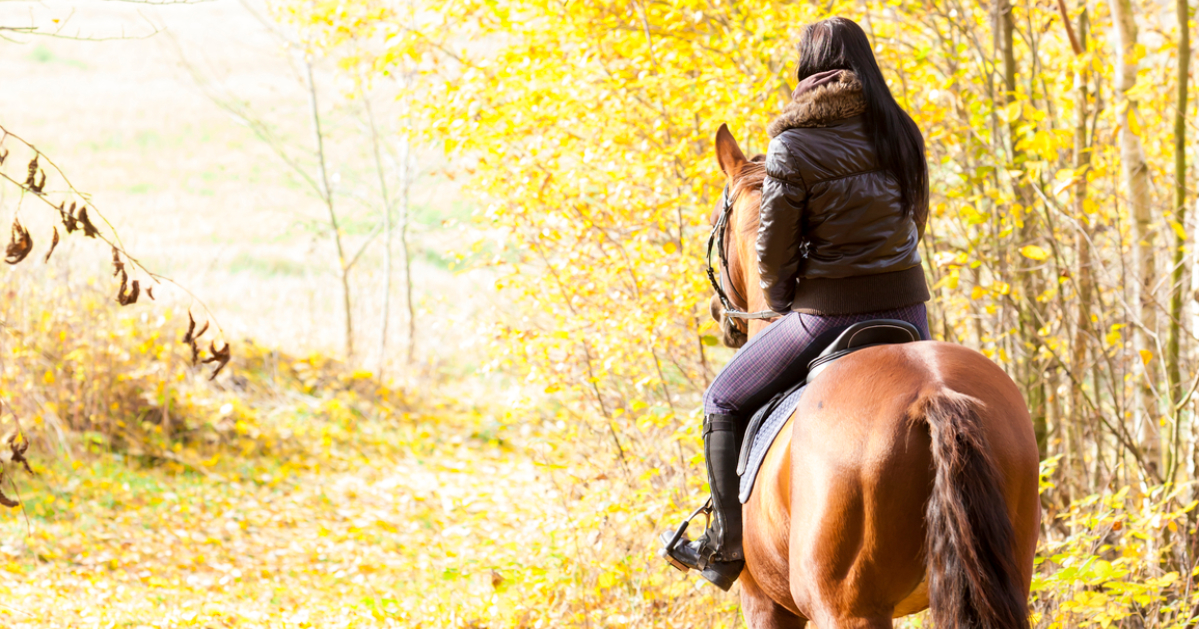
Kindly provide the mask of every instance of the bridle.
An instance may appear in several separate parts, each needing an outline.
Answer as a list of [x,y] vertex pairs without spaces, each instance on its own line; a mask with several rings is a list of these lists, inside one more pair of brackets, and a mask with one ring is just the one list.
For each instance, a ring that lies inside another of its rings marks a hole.
[[[711,231],[706,250],[707,276],[723,307],[722,315],[731,319],[754,320],[763,320],[778,317],[778,313],[768,310],[750,313],[737,308],[732,302],[723,288],[724,281],[729,272],[725,238],[733,206],[733,201],[729,193],[728,183],[722,193],[722,210]],[[717,244],[720,267],[720,280],[716,279],[718,275],[712,264],[713,243]],[[746,297],[740,293],[735,286],[730,286],[735,295],[748,304]]]

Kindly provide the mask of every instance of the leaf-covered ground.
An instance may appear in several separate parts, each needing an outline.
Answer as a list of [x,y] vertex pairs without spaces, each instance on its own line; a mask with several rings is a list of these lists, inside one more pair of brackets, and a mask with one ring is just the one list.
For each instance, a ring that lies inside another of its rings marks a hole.
[[497,437],[510,430],[475,409],[437,407],[425,414],[397,412],[397,417],[356,414],[344,395],[323,400],[295,391],[282,393],[287,402],[273,410],[241,408],[232,448],[205,457],[185,446],[150,458],[90,448],[73,458],[34,457],[36,477],[16,476],[25,509],[5,511],[0,550],[0,627],[536,627],[727,626],[738,621],[737,598],[667,569],[652,554],[647,532],[660,525],[661,500],[629,491],[603,461],[557,458],[534,435],[518,445]]
[[552,521],[531,517],[530,500],[553,505],[556,492],[536,464],[499,446],[458,433],[438,435],[416,426],[392,432],[389,447],[322,453],[320,461],[277,465],[262,460],[200,474],[134,466],[110,454],[40,470],[40,478],[22,483],[29,519],[8,515],[3,544],[0,620],[6,626],[51,627],[224,626],[445,626],[464,608],[486,618],[490,599],[504,592],[513,577],[502,565],[516,553],[552,553],[562,540]]

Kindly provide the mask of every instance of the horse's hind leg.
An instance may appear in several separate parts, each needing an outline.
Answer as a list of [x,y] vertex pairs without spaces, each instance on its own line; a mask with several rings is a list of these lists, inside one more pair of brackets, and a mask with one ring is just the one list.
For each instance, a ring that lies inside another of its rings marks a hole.
[[740,579],[742,586],[741,596],[743,616],[747,625],[751,629],[804,629],[808,621],[785,608],[774,601],[761,589],[750,574],[749,570],[744,570]]

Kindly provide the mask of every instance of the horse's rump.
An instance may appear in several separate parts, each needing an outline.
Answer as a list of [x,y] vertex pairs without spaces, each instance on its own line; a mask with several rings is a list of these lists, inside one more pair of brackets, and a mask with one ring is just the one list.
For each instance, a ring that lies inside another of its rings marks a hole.
[[[1027,627],[1023,595],[1027,590],[1037,527],[1036,452],[1027,415],[1015,386],[999,368],[977,352],[949,344],[930,342],[867,349],[838,361],[827,375],[811,384],[800,402],[789,440],[781,436],[776,445],[790,449],[772,468],[770,452],[758,483],[745,514],[749,523],[767,512],[770,522],[787,524],[772,531],[768,522],[747,527],[748,570],[777,603],[830,627],[847,618],[888,617],[921,611],[932,601],[936,627]],[[788,582],[781,588],[768,580],[785,565]],[[787,472],[788,482],[767,483],[763,475]]]

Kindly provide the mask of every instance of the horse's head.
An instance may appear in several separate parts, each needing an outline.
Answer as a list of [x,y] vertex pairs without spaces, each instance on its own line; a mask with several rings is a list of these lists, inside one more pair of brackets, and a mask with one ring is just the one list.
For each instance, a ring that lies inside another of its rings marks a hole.
[[[714,226],[719,221],[722,213],[728,211],[727,225],[714,247],[724,250],[724,257],[717,250],[713,255],[713,263],[720,275],[718,279],[733,306],[741,311],[754,312],[767,310],[767,302],[760,286],[755,245],[759,216],[759,205],[765,172],[765,155],[746,158],[727,126],[723,124],[717,132],[715,146],[718,163],[726,176],[726,192],[710,217]],[[711,304],[711,313],[721,326],[724,344],[729,347],[738,348],[767,325],[767,321],[738,319],[722,315],[724,308],[718,295],[714,295]]]

